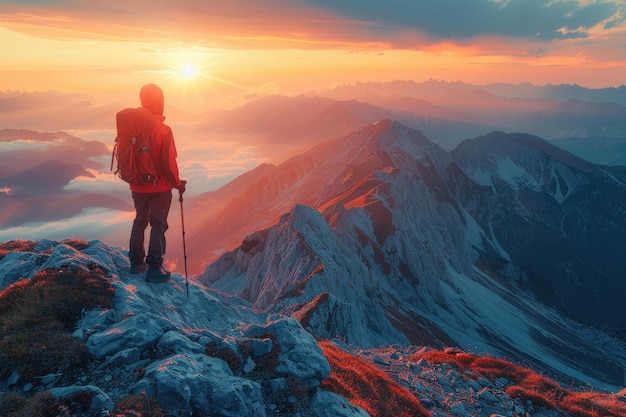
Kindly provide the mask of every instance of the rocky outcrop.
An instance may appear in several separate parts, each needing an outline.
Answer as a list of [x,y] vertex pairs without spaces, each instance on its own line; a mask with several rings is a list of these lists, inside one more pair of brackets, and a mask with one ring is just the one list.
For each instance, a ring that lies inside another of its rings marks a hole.
[[[254,311],[247,302],[206,288],[192,280],[188,288],[182,275],[174,274],[171,281],[163,284],[150,284],[140,275],[130,275],[126,251],[110,247],[99,241],[89,242],[79,248],[53,241],[42,241],[7,254],[0,261],[1,278],[3,282],[29,278],[45,267],[87,271],[98,268],[108,272],[107,278],[114,290],[111,308],[85,311],[72,337],[85,343],[91,358],[82,370],[71,372],[51,369],[45,384],[55,385],[49,392],[58,399],[88,397],[93,416],[102,409],[112,409],[114,403],[126,397],[137,395],[155,399],[165,412],[178,416],[212,415],[229,416],[273,416],[278,409],[289,409],[295,413],[301,408],[309,415],[327,415],[326,406],[318,399],[332,397],[332,404],[353,411],[343,416],[364,416],[363,412],[340,397],[320,392],[320,383],[329,376],[330,367],[315,339],[293,318]],[[12,389],[34,384],[14,371],[5,388]],[[284,399],[291,397],[297,400],[290,403]]]

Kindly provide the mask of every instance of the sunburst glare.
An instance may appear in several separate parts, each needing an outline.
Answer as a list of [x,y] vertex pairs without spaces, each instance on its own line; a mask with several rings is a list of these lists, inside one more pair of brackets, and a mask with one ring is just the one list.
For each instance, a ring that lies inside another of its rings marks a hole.
[[199,74],[199,70],[197,66],[192,63],[189,63],[189,62],[182,65],[179,70],[179,73],[184,79],[191,80],[195,79]]

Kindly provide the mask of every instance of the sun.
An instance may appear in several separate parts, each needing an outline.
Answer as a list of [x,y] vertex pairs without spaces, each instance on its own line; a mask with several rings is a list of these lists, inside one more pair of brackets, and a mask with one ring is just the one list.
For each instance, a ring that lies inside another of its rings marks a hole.
[[188,80],[192,80],[196,78],[199,74],[199,70],[197,66],[191,63],[184,63],[179,69],[179,75],[184,79]]

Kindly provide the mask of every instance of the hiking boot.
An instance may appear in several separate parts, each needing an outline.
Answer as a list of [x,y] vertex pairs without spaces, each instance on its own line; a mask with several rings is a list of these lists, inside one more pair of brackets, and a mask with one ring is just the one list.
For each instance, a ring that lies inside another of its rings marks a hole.
[[148,265],[147,264],[142,262],[143,263],[134,264],[136,263],[131,262],[130,271],[131,274],[139,274],[147,270],[148,269]]
[[171,273],[161,266],[162,267],[156,268],[150,268],[147,273],[146,277],[146,281],[152,283],[162,283],[167,281],[171,278]]

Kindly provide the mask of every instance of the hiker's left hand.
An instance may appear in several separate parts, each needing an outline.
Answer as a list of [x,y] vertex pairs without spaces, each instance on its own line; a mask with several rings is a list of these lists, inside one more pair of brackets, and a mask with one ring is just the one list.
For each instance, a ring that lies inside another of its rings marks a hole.
[[181,180],[180,184],[176,187],[181,195],[185,192],[186,188],[186,185],[187,181],[185,180]]

